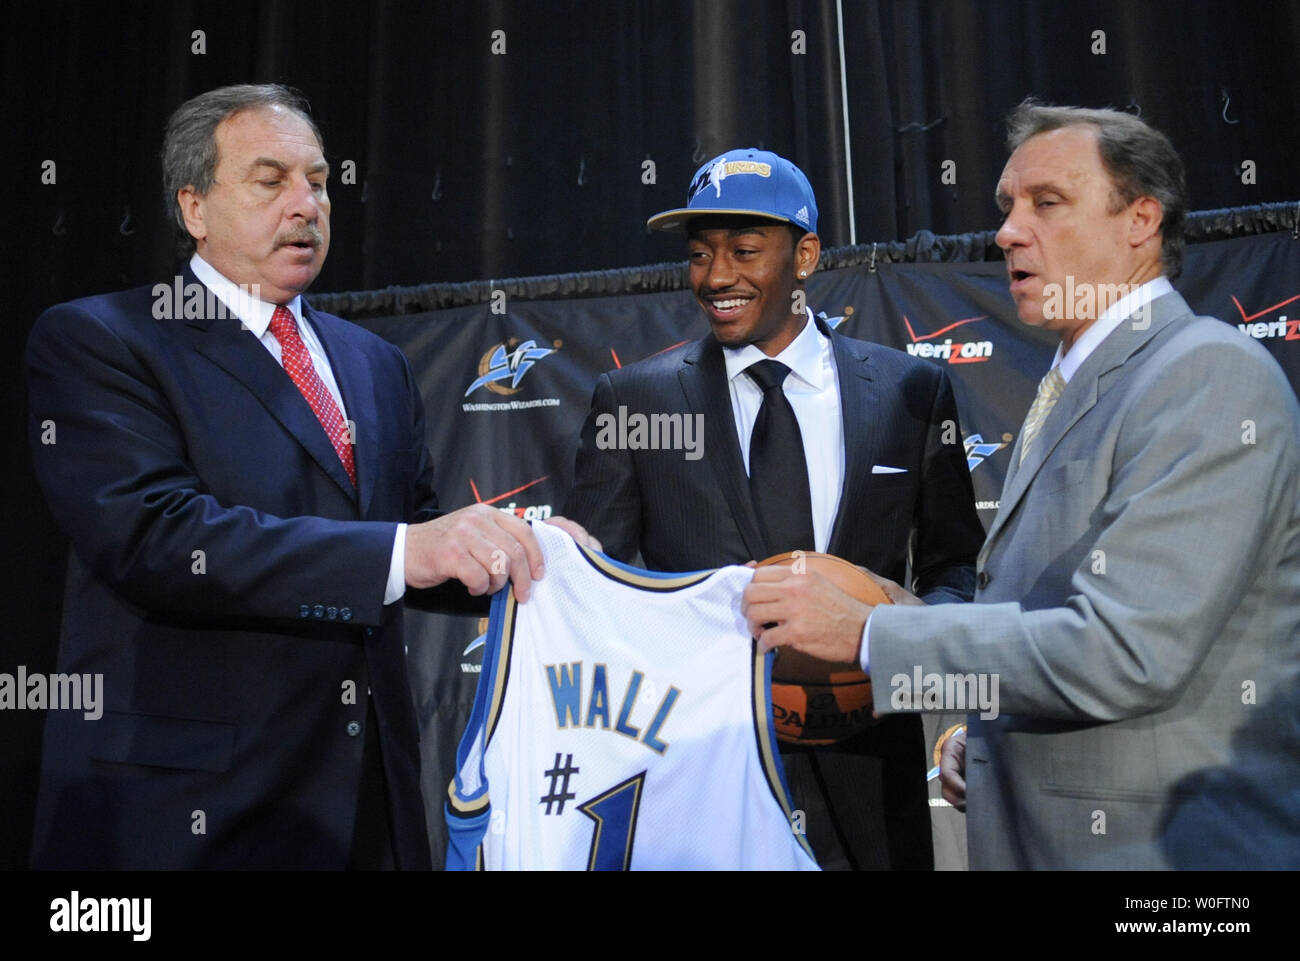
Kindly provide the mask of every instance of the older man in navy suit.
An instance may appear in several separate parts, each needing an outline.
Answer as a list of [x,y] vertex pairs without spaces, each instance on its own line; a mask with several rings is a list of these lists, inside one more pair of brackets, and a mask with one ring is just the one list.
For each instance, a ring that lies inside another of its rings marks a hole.
[[436,507],[421,399],[407,361],[395,347],[356,326],[310,308],[301,296],[320,271],[329,246],[328,172],[320,136],[301,98],[284,87],[245,85],[210,91],[182,105],[169,122],[163,153],[166,191],[192,257],[173,282],[57,305],[40,317],[27,348],[35,467],[49,503],[72,544],[58,669],[103,677],[103,717],[53,711],[47,723],[32,864],[44,868],[427,868],[430,861],[419,779],[418,729],[406,672],[401,613],[409,589],[431,606],[464,607],[510,580],[523,598],[541,571],[541,553],[527,524],[480,505],[443,515]]

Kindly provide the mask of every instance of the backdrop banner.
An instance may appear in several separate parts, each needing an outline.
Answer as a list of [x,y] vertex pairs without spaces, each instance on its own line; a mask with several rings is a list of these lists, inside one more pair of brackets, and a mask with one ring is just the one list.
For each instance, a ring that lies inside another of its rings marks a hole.
[[[426,312],[364,317],[356,321],[403,348],[414,368],[425,400],[437,492],[445,510],[481,502],[530,520],[559,515],[571,482],[577,440],[598,374],[674,348],[709,332],[702,314],[680,280],[657,292],[526,300],[510,295],[510,284],[486,285],[483,303]],[[839,333],[893,347],[947,368],[953,379],[978,512],[987,529],[996,513],[1010,448],[1055,350],[1055,337],[1018,322],[1000,262],[905,263],[838,257],[853,264],[817,271],[808,283],[809,305]],[[1174,283],[1196,312],[1217,317],[1263,345],[1283,367],[1293,388],[1300,392],[1300,244],[1291,228],[1189,244],[1183,275]],[[486,620],[407,612],[411,677],[422,725],[424,781],[435,866],[443,863],[446,840],[441,812],[460,734],[467,722],[480,669]],[[941,803],[937,780],[930,782],[938,867],[965,867],[963,816]],[[960,719],[957,715],[928,717],[926,727],[930,744]],[[338,310],[337,300],[367,295],[337,295],[312,301]],[[1224,498],[1251,496],[1251,491],[1223,491]]]

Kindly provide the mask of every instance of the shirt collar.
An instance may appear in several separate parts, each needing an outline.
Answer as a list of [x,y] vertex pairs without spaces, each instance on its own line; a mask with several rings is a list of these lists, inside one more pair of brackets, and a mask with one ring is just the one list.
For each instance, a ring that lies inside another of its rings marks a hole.
[[1059,345],[1052,366],[1059,366],[1062,377],[1068,383],[1084,362],[1106,337],[1135,312],[1157,298],[1173,291],[1173,287],[1168,278],[1162,275],[1139,286],[1111,305],[1100,318],[1082,333],[1068,351],[1064,351],[1064,344]]
[[[265,336],[277,305],[252,296],[250,292],[229,280],[196,253],[190,259],[190,266],[198,280],[206,286],[225,306],[231,315],[237,318],[260,339]],[[299,326],[302,320],[300,295],[296,295],[293,299],[284,305],[293,315]]]
[[789,367],[794,375],[816,390],[824,389],[825,369],[821,356],[830,342],[818,328],[810,308],[806,308],[806,322],[803,328],[791,343],[774,358],[769,358],[761,349],[751,344],[739,349],[727,348],[723,351],[729,383],[753,364],[765,359],[775,359]]

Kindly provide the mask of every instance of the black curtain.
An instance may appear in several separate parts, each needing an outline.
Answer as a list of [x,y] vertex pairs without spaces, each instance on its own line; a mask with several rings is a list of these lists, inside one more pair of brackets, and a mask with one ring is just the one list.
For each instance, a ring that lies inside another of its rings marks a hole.
[[[824,246],[849,244],[849,184],[858,243],[902,241],[923,229],[944,235],[986,230],[996,222],[991,193],[1004,159],[1001,118],[1028,93],[1051,101],[1134,109],[1168,132],[1187,161],[1193,209],[1234,207],[1300,198],[1295,121],[1300,115],[1300,2],[1054,2],[1050,0],[842,3],[851,177],[846,169],[837,8],[834,0],[751,0],[432,3],[424,2],[55,2],[18,0],[0,12],[5,140],[0,166],[6,226],[0,269],[8,316],[3,332],[9,470],[4,472],[6,555],[0,670],[53,671],[65,545],[35,488],[26,451],[21,353],[31,322],[49,303],[171,276],[173,245],[159,187],[157,152],[165,117],[184,99],[210,87],[244,81],[284,80],[307,93],[325,137],[333,174],[333,250],[315,289],[337,291],[623,267],[680,259],[680,243],[644,230],[647,215],[679,203],[697,164],[729,147],[757,145],[788,155],[807,171],[819,197]],[[24,863],[40,716],[14,713],[3,724],[0,776],[0,865]],[[1242,182],[1244,162],[1254,164],[1253,183]]]
[[[316,289],[334,291],[620,267],[680,257],[677,244],[643,229],[648,214],[680,203],[695,167],[728,147],[758,145],[790,156],[808,172],[820,199],[824,247],[850,243],[836,5],[833,0],[656,2],[318,3],[191,2],[19,3],[4,14],[4,71],[13,223],[24,240],[6,258],[6,274],[22,279],[23,317],[59,299],[151,280],[170,269],[172,249],[158,186],[157,150],[165,117],[185,97],[225,82],[278,79],[300,87],[312,102],[332,164],[334,248]],[[1002,119],[1023,96],[1136,110],[1170,134],[1188,165],[1192,209],[1244,206],[1300,197],[1300,165],[1295,164],[1300,2],[1002,2],[848,3],[842,11],[857,242],[902,240],[923,229],[946,235],[986,229],[995,221],[991,193],[1004,160]],[[56,162],[57,183],[41,183],[44,161]],[[1255,161],[1254,183],[1243,183],[1241,163]]]

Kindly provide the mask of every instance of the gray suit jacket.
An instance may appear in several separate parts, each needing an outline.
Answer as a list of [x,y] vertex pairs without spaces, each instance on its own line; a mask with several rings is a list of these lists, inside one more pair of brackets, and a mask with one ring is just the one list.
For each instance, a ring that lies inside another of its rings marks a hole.
[[877,710],[891,710],[891,692],[905,690],[897,675],[998,675],[999,715],[993,720],[970,714],[966,767],[971,868],[1296,866],[1300,859],[1300,786],[1294,755],[1300,732],[1300,409],[1279,367],[1261,347],[1215,319],[1194,316],[1178,293],[1152,302],[1149,324],[1126,320],[1103,341],[1070,381],[1023,461],[1006,479],[1000,509],[978,559],[975,605],[876,609],[869,629]]

